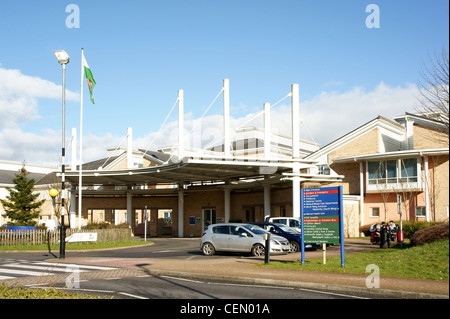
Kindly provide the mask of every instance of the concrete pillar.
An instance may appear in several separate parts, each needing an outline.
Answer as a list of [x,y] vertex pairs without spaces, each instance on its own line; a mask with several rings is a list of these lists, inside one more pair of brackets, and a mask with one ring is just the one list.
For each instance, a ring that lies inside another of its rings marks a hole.
[[231,189],[227,188],[225,189],[224,190],[224,204],[225,218],[225,222],[228,223],[230,219],[231,211]]
[[133,229],[133,221],[132,214],[133,210],[132,205],[132,197],[133,197],[131,188],[128,188],[127,193],[127,223],[128,223],[130,228]]
[[133,167],[133,163],[132,144],[132,129],[130,126],[127,130],[127,167],[128,169],[132,169]]
[[178,192],[178,237],[180,238],[184,237],[184,192],[182,188],[182,186]]
[[183,158],[184,154],[184,91],[182,90],[178,90],[178,157],[180,161]]
[[264,185],[264,220],[269,217],[271,216],[271,189],[270,185]]
[[271,153],[271,129],[270,108],[270,103],[264,103],[264,156],[266,159],[270,159]]
[[[291,91],[291,97],[292,131],[292,159],[300,159],[300,155],[299,124],[299,88],[298,84],[292,84]],[[292,191],[293,217],[300,218],[300,169],[297,165],[293,168]]]

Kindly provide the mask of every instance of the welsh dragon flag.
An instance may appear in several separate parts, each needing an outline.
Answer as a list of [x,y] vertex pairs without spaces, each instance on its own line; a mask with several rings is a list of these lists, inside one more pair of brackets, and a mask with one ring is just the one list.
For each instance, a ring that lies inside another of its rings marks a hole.
[[84,54],[83,55],[83,62],[82,60],[84,71],[84,76],[87,80],[88,86],[89,86],[90,98],[91,101],[94,105],[93,90],[94,86],[95,88],[96,83],[94,79],[93,75],[90,68],[85,59]]

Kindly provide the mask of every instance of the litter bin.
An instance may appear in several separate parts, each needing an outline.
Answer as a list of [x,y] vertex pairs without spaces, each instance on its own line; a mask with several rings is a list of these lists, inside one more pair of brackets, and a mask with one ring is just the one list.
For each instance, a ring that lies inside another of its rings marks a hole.
[[384,226],[382,226],[380,230],[380,248],[387,248],[390,246],[389,241],[389,229],[388,229]]
[[398,243],[402,243],[404,240],[404,233],[406,232],[402,231],[400,232],[399,230],[397,233],[397,241]]

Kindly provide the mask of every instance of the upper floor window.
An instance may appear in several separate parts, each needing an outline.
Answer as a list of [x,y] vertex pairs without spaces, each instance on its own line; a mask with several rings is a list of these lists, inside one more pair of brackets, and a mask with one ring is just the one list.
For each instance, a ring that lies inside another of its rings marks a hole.
[[391,160],[379,161],[368,161],[368,179],[369,185],[388,184],[399,184],[418,183],[418,164],[416,158],[408,158],[406,159]]

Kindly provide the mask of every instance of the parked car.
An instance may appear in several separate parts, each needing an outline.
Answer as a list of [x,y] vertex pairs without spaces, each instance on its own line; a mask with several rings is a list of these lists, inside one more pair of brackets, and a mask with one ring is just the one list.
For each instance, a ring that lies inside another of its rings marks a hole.
[[[289,242],[291,247],[290,252],[299,252],[301,249],[301,234],[295,230],[283,224],[279,224],[267,222],[256,222],[250,224],[256,225],[264,229],[272,234],[278,235],[286,238]],[[305,249],[314,250],[318,249],[318,245],[313,243],[305,243]]]
[[[222,223],[208,226],[207,230],[202,234],[200,248],[204,255],[210,256],[215,254],[218,251],[241,252],[247,252],[251,253],[255,256],[265,256],[265,240],[263,236],[267,231],[255,225],[236,223]],[[270,250],[270,254],[284,254],[289,253],[290,247],[289,241],[279,235],[271,235]]]
[[290,217],[269,217],[267,218],[266,218],[265,222],[269,222],[283,224],[291,228],[292,228],[298,232],[301,233],[301,224],[299,219],[298,218]]

